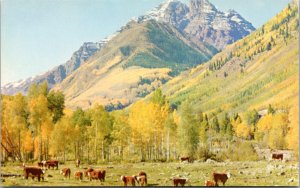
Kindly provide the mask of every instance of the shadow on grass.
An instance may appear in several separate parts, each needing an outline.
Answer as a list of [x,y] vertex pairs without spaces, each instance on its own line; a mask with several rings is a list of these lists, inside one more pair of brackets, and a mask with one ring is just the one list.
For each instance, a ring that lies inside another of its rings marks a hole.
[[147,186],[153,187],[154,186],[158,186],[160,184],[147,184]]

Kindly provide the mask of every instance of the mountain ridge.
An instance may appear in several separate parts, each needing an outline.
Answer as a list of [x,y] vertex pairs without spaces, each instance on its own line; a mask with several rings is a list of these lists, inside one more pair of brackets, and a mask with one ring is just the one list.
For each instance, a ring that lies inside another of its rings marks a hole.
[[218,113],[230,110],[233,114],[249,110],[254,108],[261,110],[267,108],[269,104],[280,109],[289,109],[294,107],[297,103],[298,90],[296,90],[298,81],[298,68],[299,63],[298,58],[299,51],[298,40],[299,29],[298,8],[293,2],[289,6],[279,13],[260,28],[246,37],[228,46],[221,52],[217,54],[208,62],[185,72],[171,80],[161,88],[174,107],[179,106],[182,101],[189,100],[194,106],[196,111],[203,111],[211,113]]
[[[71,58],[64,64],[58,66],[43,74],[23,80],[19,82],[6,84],[1,88],[3,94],[14,94],[20,92],[26,94],[31,83],[40,83],[47,80],[49,84],[49,89],[58,88],[61,83],[69,77],[87,62],[96,61],[97,54],[102,53],[103,49],[106,45],[106,44],[117,36],[124,30],[128,29],[132,26],[131,22],[138,22],[135,24],[141,24],[154,20],[163,24],[161,25],[170,25],[178,30],[180,32],[173,32],[172,29],[166,29],[165,31],[166,36],[170,36],[168,32],[175,34],[183,43],[189,47],[183,49],[189,51],[190,46],[204,57],[207,56],[205,60],[212,57],[212,56],[219,51],[214,48],[215,44],[210,43],[201,39],[199,33],[211,32],[209,30],[199,31],[197,35],[191,35],[189,32],[194,32],[196,29],[192,29],[188,32],[179,29],[176,26],[177,21],[173,23],[173,18],[175,18],[182,23],[180,27],[185,27],[186,22],[185,21],[190,13],[190,9],[191,7],[196,10],[198,5],[202,2],[212,9],[217,13],[221,11],[216,10],[212,4],[205,0],[192,0],[190,7],[177,1],[168,1],[160,5],[156,10],[163,15],[169,14],[171,16],[167,22],[159,19],[140,20],[130,21],[117,32],[99,42],[94,43],[92,42],[83,44],[78,51],[74,52]],[[181,59],[180,62],[184,62],[183,57],[190,59],[197,56],[191,56],[181,53],[181,55],[175,54],[170,55],[171,48],[169,48],[167,53],[159,48],[155,48],[145,53],[140,53],[140,56],[136,56],[132,59],[128,58],[131,61],[125,67],[129,65],[133,65],[137,66],[141,65],[145,68],[150,68],[154,66],[154,68],[171,68],[173,76],[184,70],[191,67],[191,65],[186,65],[184,69],[183,64],[179,65],[177,59]],[[121,54],[121,56],[127,56],[126,54],[133,50],[128,46],[124,46],[120,48]],[[154,41],[162,47],[161,41],[166,40],[162,37],[159,38],[151,36]],[[171,36],[166,38],[170,41],[173,41]],[[194,25],[201,24],[200,22],[195,21]],[[181,43],[177,43],[177,46],[183,47]],[[203,62],[200,58],[196,64]],[[193,12],[193,16],[196,17],[197,12]],[[120,55],[117,50],[115,56]],[[158,13],[156,12],[152,10],[153,15]],[[112,61],[113,58],[103,61]],[[236,13],[232,11],[233,18]],[[179,68],[173,69],[171,66],[174,66]],[[230,22],[230,24],[236,24],[236,22]],[[223,35],[229,36],[229,32]],[[92,85],[92,83],[87,83],[87,85]],[[226,13],[222,13],[223,17]],[[203,38],[209,38],[209,36]],[[114,50],[116,49],[112,48],[110,49]],[[204,15],[207,16],[206,12]]]

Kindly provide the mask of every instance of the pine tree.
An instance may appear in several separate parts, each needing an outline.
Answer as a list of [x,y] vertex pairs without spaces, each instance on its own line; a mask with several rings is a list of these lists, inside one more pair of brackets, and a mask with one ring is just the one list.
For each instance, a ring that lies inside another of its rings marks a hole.
[[212,120],[211,127],[212,131],[213,130],[217,133],[221,132],[220,131],[220,127],[218,119],[216,115],[215,114]]

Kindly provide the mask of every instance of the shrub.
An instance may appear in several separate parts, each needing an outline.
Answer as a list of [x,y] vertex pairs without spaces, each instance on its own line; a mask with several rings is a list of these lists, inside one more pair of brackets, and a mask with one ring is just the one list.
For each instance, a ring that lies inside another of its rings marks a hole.
[[233,145],[228,149],[227,153],[228,158],[232,161],[254,161],[258,160],[258,156],[251,143],[246,141],[239,141],[234,145]]

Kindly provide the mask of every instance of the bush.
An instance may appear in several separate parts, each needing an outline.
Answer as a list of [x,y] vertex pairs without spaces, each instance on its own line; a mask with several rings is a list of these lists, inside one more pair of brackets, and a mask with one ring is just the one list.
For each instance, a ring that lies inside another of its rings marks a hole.
[[199,147],[197,152],[196,153],[196,157],[200,160],[206,161],[208,159],[214,159],[214,160],[216,159],[216,155],[210,151],[208,147],[206,146],[202,147]]
[[230,145],[232,146],[227,150],[218,154],[216,158],[220,158],[224,160],[228,159],[231,161],[254,161],[258,160],[258,156],[256,152],[250,142],[244,141],[237,141],[234,145]]

